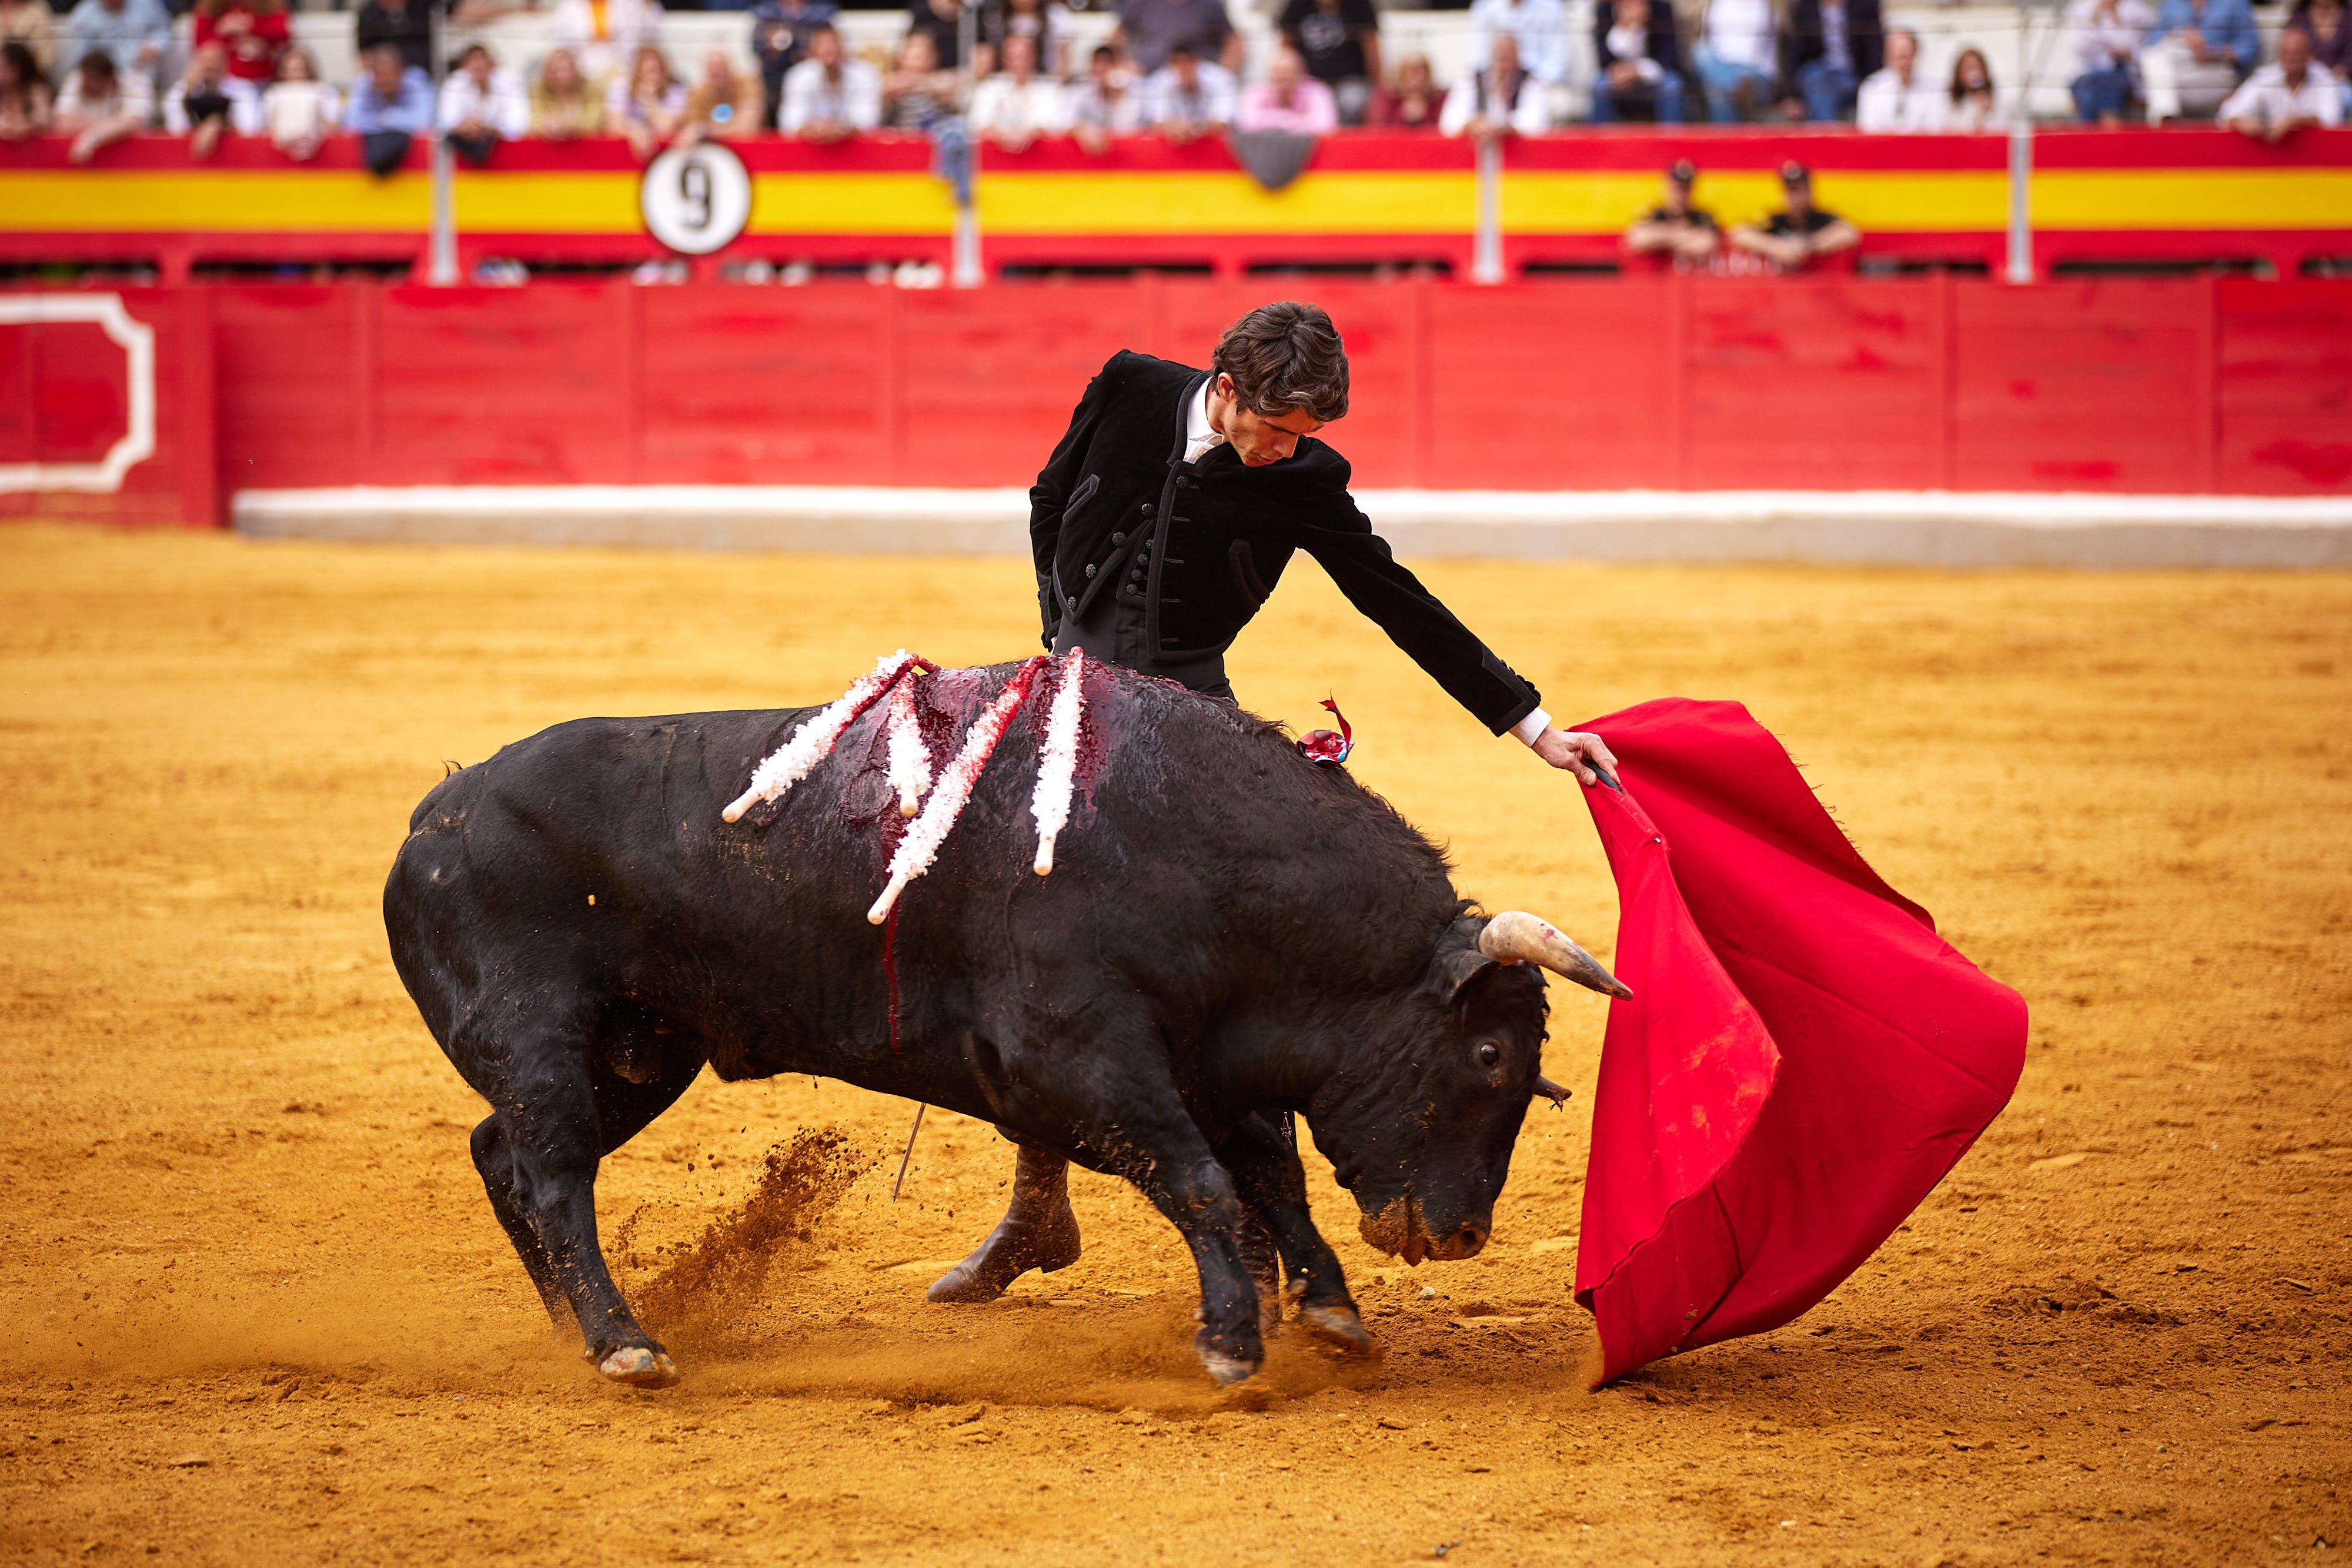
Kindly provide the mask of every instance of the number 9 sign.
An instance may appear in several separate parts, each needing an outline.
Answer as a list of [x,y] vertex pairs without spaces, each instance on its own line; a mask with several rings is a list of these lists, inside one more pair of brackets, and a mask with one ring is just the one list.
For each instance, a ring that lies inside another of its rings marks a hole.
[[741,161],[730,148],[705,141],[688,148],[674,148],[661,153],[646,167],[640,187],[641,212],[648,232],[667,247],[685,255],[708,255],[738,238],[747,224],[751,202],[751,181]]

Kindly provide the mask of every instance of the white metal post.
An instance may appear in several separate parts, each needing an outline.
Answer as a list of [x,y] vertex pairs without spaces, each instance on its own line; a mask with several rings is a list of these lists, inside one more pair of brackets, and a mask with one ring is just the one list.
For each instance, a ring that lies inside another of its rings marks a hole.
[[2032,283],[2035,278],[2032,222],[2031,190],[2032,169],[2032,132],[2030,121],[2021,116],[2010,137],[2010,196],[2007,280],[2013,283]]
[[1483,285],[1501,284],[1506,278],[1500,214],[1500,192],[1502,153],[1499,137],[1480,141],[1477,150],[1477,204],[1472,273],[1472,282]]
[[432,287],[452,287],[459,282],[454,228],[454,161],[452,149],[437,131],[439,91],[446,72],[444,14],[438,9],[428,6],[427,14],[433,90],[434,121],[426,133],[430,139],[433,184],[427,282]]

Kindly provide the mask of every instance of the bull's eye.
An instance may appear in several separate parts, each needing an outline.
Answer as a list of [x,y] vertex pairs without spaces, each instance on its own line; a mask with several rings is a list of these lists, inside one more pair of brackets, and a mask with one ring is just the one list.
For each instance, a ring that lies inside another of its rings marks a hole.
[[1492,1040],[1482,1040],[1476,1047],[1477,1058],[1482,1066],[1492,1068],[1499,1062],[1501,1052],[1498,1044]]

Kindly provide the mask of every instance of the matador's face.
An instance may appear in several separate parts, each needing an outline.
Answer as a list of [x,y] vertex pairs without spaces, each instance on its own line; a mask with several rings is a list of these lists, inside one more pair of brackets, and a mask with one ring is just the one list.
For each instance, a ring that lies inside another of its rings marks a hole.
[[1215,389],[1217,400],[1223,406],[1223,434],[1244,464],[1254,467],[1269,465],[1292,456],[1300,439],[1321,430],[1323,423],[1304,407],[1293,407],[1276,414],[1265,414],[1244,407],[1236,397],[1230,375],[1219,374]]

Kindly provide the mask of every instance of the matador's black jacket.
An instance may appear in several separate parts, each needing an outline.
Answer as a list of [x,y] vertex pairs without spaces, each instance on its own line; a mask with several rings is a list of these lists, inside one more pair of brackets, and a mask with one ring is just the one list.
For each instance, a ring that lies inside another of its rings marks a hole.
[[1050,649],[1066,617],[1080,618],[1124,583],[1145,596],[1149,644],[1171,659],[1223,652],[1267,599],[1296,549],[1312,555],[1351,601],[1489,729],[1501,735],[1538,706],[1538,693],[1492,653],[1393,557],[1349,494],[1350,464],[1319,439],[1301,438],[1292,456],[1273,465],[1249,468],[1229,444],[1219,444],[1195,464],[1184,463],[1187,406],[1208,373],[1124,350],[1109,360],[1087,387],[1068,427],[1031,491],[1031,528],[1045,644]]

